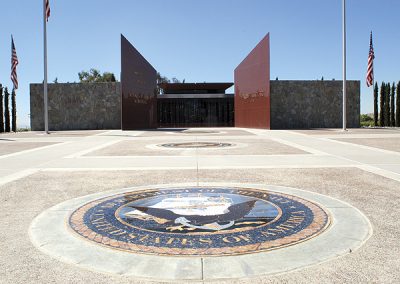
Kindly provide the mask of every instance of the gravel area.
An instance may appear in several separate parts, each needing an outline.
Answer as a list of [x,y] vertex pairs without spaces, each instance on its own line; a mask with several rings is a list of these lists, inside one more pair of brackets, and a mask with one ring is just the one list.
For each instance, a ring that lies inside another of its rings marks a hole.
[[0,237],[2,241],[0,255],[1,283],[144,283],[144,281],[103,274],[82,269],[53,259],[43,254],[32,245],[27,233],[30,222],[42,211],[65,200],[92,193],[126,187],[145,185],[164,184],[195,181],[198,175],[200,182],[228,182],[270,184],[294,187],[320,193],[343,200],[360,209],[371,221],[374,231],[373,235],[365,245],[355,252],[328,262],[280,275],[255,279],[231,280],[224,283],[378,283],[400,283],[400,248],[398,240],[400,233],[400,210],[397,203],[400,198],[400,183],[355,168],[327,168],[325,169],[271,169],[249,170],[199,170],[198,174],[193,170],[163,171],[51,172],[41,172],[4,185],[0,187],[0,195],[2,206],[0,213]]

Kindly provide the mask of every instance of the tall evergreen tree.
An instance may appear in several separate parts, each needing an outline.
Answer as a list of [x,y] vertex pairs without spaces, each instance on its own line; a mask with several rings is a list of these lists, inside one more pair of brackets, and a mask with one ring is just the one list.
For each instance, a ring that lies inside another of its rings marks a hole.
[[374,93],[374,126],[378,126],[378,86],[377,82],[375,82]]
[[17,131],[16,122],[16,96],[15,89],[13,88],[11,96],[12,114],[12,120],[11,127],[13,132],[15,132]]
[[391,98],[390,117],[391,124],[390,126],[394,127],[395,125],[395,83],[393,82],[391,90]]
[[386,116],[387,114],[387,119],[388,125],[386,126],[391,126],[391,114],[390,116],[391,112],[391,85],[390,83],[386,83],[388,84],[387,91],[387,100],[388,106],[386,112],[387,110]]
[[379,122],[381,127],[385,126],[384,114],[385,112],[385,88],[386,84],[383,82],[382,82],[380,90],[380,115]]
[[385,89],[386,90],[385,95],[385,126],[389,126],[391,125],[390,118],[390,94],[391,88],[390,83],[387,83],[387,85]]
[[1,83],[0,86],[0,133],[4,132],[4,121],[3,117],[4,119],[3,102],[3,89]]
[[4,91],[4,97],[5,95],[4,102],[4,116],[5,128],[5,132],[10,132],[10,119],[9,102],[9,97],[10,95],[8,91],[7,86]]
[[396,126],[399,127],[400,127],[400,80],[397,85],[396,96]]

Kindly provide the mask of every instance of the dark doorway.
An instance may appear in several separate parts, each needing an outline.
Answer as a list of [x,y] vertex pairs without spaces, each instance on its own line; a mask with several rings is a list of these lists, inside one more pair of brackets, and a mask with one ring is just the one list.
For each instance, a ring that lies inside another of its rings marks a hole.
[[159,127],[163,128],[166,127],[234,127],[234,100],[233,96],[227,96],[222,98],[159,98],[157,103],[158,109],[158,119]]

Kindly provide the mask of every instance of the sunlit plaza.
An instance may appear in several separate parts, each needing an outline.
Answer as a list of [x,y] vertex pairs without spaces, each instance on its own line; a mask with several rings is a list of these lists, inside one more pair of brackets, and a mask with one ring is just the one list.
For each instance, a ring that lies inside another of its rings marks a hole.
[[[370,17],[378,1],[292,1],[284,4],[278,1],[180,1],[64,1],[42,0],[23,4],[5,3],[1,22],[0,42],[11,34],[11,53],[0,44],[0,283],[337,283],[400,283],[400,220],[400,84],[398,70],[399,31],[395,22],[399,5],[391,2],[384,17]],[[2,64],[4,54],[11,55],[11,66]],[[391,1],[379,1],[381,7]]]
[[[399,232],[398,209],[400,170],[400,133],[398,129],[350,129],[347,133],[338,129],[279,131],[233,128],[196,128],[144,131],[82,131],[54,132],[49,135],[35,132],[1,135],[1,165],[2,233],[1,266],[3,270],[2,280],[6,283],[88,282],[103,283],[135,283],[143,280],[164,281],[200,281],[209,280],[233,283],[250,280],[257,283],[282,282],[320,283],[322,278],[328,282],[391,282],[397,279],[399,267],[397,237]],[[246,204],[246,210],[230,219],[195,220],[193,216],[206,216],[224,215],[231,204]],[[149,210],[153,208],[168,209],[175,201],[175,214],[186,219]]]

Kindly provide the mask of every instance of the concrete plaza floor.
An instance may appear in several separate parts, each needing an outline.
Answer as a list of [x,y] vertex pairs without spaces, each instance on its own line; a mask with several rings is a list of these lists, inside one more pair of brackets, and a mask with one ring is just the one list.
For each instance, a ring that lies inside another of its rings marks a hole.
[[[0,283],[147,283],[143,280],[106,274],[88,270],[56,260],[38,250],[30,241],[28,229],[33,219],[43,211],[61,202],[89,194],[129,187],[162,184],[216,182],[276,185],[292,187],[326,195],[344,201],[361,210],[371,222],[373,233],[370,239],[360,248],[346,255],[321,263],[282,274],[252,278],[222,280],[217,282],[236,283],[400,283],[400,248],[398,238],[400,234],[400,129],[351,129],[346,132],[334,129],[324,130],[279,131],[226,128],[207,129],[210,133],[187,133],[178,130],[146,131],[85,131],[59,132],[48,135],[33,132],[0,135],[0,196],[1,200],[0,221]],[[223,142],[235,143],[242,146],[231,149],[165,149],[146,146],[177,142],[194,142]],[[158,268],[148,267],[156,273]]]

